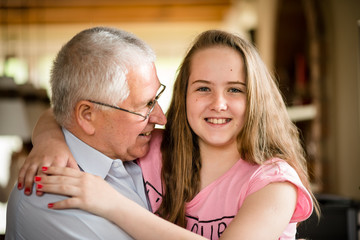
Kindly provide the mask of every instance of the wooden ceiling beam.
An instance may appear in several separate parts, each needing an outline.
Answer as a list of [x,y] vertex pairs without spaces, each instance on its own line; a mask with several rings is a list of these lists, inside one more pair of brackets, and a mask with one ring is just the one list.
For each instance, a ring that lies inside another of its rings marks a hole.
[[102,1],[94,0],[63,0],[59,1],[49,0],[0,0],[0,7],[8,8],[13,7],[25,7],[29,8],[34,7],[87,7],[91,6],[95,7],[102,6],[128,6],[151,5],[155,6],[166,5],[216,5],[229,4],[233,0],[100,0]]
[[[190,4],[180,3],[182,4],[173,4],[180,1],[173,0],[166,3],[150,4],[139,4],[145,0],[137,0],[130,4],[124,4],[110,5],[111,0],[106,0],[107,4],[97,5],[91,4],[91,2],[87,5],[55,5],[49,6],[45,4],[41,6],[18,6],[6,7],[2,6],[0,9],[0,25],[23,24],[53,24],[76,23],[89,23],[112,22],[161,22],[165,21],[169,22],[200,21],[221,21],[231,5],[229,0],[218,0],[208,1],[207,5],[204,1],[198,0]],[[64,2],[62,1],[53,1],[56,2]],[[180,2],[188,2],[184,0]]]

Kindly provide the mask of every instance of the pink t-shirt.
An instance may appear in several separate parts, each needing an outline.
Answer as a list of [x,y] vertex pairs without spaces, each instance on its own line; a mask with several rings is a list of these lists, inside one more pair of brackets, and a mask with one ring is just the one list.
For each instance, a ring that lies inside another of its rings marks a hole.
[[[293,183],[298,189],[297,205],[295,211],[289,224],[279,239],[295,239],[297,222],[305,220],[311,215],[313,208],[313,203],[310,195],[303,185],[295,170],[284,161],[278,159],[274,159],[263,165],[252,165],[240,159],[237,163],[222,176],[213,182],[197,194],[191,201],[186,204],[187,229],[203,236],[209,239],[218,239],[233,219],[242,205],[246,197],[272,182],[280,182],[287,181]],[[162,199],[161,170],[162,164],[160,147],[162,139],[162,130],[155,130],[151,141],[150,152],[138,161],[142,169],[146,187],[153,212],[157,211],[161,203]]]

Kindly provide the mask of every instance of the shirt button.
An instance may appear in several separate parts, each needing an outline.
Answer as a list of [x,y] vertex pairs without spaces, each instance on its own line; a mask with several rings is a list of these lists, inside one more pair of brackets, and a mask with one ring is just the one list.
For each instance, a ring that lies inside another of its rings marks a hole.
[[119,163],[115,161],[113,164],[114,169],[115,168],[117,168],[121,165]]

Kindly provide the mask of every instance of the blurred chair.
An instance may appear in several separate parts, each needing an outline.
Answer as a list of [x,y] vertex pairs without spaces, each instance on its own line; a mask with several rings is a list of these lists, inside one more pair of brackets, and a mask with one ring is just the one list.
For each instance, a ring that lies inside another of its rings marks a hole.
[[319,202],[321,210],[321,216],[319,221],[314,212],[309,219],[299,225],[297,236],[298,239],[321,240],[359,240],[359,202],[350,199],[332,195],[321,194],[315,196]]
[[[16,136],[20,138],[22,143],[22,148],[18,150],[9,149],[6,145],[5,153],[0,150],[0,160],[4,163],[4,159],[9,162],[8,169],[1,168],[0,175],[4,172],[8,178],[4,184],[0,181],[0,203],[6,203],[10,193],[17,179],[19,168],[29,152],[32,146],[31,143],[31,133],[34,126],[41,113],[45,111],[50,106],[50,102],[46,90],[36,88],[31,84],[27,84],[17,85],[12,77],[0,76],[0,136],[11,137]],[[5,221],[5,217],[0,212],[0,221],[1,225]],[[7,150],[13,151],[8,160],[7,154]],[[0,240],[4,239],[4,236],[0,234]]]

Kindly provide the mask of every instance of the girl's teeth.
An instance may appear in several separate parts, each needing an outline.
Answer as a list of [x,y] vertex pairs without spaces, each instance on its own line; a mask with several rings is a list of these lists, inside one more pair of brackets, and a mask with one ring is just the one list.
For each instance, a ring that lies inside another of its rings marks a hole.
[[215,124],[224,124],[226,121],[226,119],[207,119],[207,123],[208,122]]

